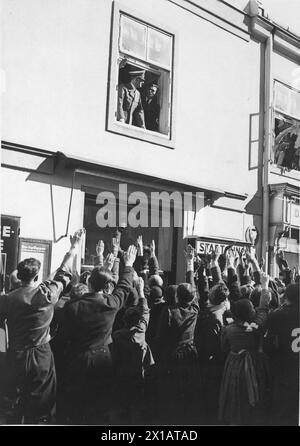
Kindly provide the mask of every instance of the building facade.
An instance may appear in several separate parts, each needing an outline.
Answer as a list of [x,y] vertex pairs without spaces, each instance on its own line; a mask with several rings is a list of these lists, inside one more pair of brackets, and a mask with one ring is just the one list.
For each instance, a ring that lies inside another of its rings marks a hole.
[[[225,1],[150,0],[146,3],[135,0],[55,0],[51,1],[29,0],[19,3],[7,0],[4,5],[2,66],[5,80],[3,96],[1,194],[2,230],[2,272],[7,275],[15,268],[18,260],[31,256],[39,257],[43,264],[41,279],[58,266],[68,245],[68,234],[80,227],[86,227],[86,237],[78,263],[92,265],[98,239],[109,241],[113,228],[98,228],[97,213],[101,204],[96,196],[103,191],[115,193],[119,205],[119,184],[126,185],[128,194],[138,192],[150,197],[152,192],[201,192],[204,200],[201,208],[184,211],[182,227],[175,227],[173,210],[170,227],[124,228],[124,241],[129,243],[140,233],[146,242],[156,241],[161,268],[172,281],[184,279],[183,246],[192,239],[200,253],[208,253],[218,244],[223,249],[230,244],[239,249],[255,241],[259,256],[263,256],[275,274],[274,253],[279,246],[285,250],[292,267],[296,264],[299,250],[299,158],[295,144],[292,156],[285,156],[285,147],[296,138],[281,133],[290,127],[296,132],[300,117],[299,36],[273,22],[256,2],[243,0]],[[147,101],[146,89],[155,84],[157,108],[152,123],[139,121],[138,101]],[[131,72],[143,72],[144,86],[140,91],[135,112],[130,115],[126,98]],[[122,225],[117,211],[116,227]],[[248,236],[254,231],[257,237]]]

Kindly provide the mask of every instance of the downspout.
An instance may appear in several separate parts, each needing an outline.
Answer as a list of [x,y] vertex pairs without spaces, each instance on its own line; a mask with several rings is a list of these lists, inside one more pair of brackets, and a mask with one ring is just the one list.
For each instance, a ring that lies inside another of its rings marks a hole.
[[263,193],[262,226],[262,258],[264,259],[265,267],[265,272],[268,273],[269,269],[269,210],[270,206],[269,185],[269,164],[273,138],[272,135],[273,131],[272,126],[273,80],[272,69],[273,36],[271,32],[264,42],[264,134],[263,157],[263,176],[262,189]]
[[257,0],[249,0],[247,7],[247,13],[250,18],[250,32],[263,46],[264,64],[263,68],[264,86],[263,97],[264,101],[263,120],[263,137],[262,172],[261,184],[262,200],[262,214],[261,237],[261,256],[264,261],[265,268],[265,272],[269,273],[269,238],[270,234],[269,225],[269,210],[270,206],[269,187],[269,163],[272,146],[273,133],[272,124],[273,92],[272,51],[273,53],[273,26],[262,19],[260,15],[261,3]]

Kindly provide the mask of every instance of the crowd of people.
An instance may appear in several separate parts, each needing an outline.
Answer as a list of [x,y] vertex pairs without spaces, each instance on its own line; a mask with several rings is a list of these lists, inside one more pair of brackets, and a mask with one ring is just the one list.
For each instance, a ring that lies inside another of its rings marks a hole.
[[117,231],[109,247],[100,240],[96,247],[97,263],[92,270],[77,274],[74,270],[74,258],[83,233],[82,229],[70,237],[71,245],[59,269],[45,282],[37,283],[41,263],[32,257],[19,263],[9,293],[0,296],[0,323],[7,331],[8,348],[2,368],[0,393],[2,421],[8,424],[167,424],[285,425],[297,425],[299,409],[299,322],[299,275],[291,272],[282,254],[276,256],[282,276],[273,279],[263,272],[252,247],[237,256],[229,246],[222,255],[217,249],[209,256],[198,256],[190,244],[185,249],[186,281],[179,284],[166,284],[159,270],[154,241],[145,246],[141,236],[126,251],[122,250],[121,233]]

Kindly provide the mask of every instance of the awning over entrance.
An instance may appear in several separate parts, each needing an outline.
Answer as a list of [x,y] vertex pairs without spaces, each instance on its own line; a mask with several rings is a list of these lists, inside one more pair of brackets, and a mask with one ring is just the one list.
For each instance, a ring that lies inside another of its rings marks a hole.
[[[107,180],[116,183],[129,183],[142,188],[171,192],[173,191],[186,192],[204,192],[207,199],[214,201],[222,196],[238,200],[245,200],[247,195],[224,190],[213,185],[182,181],[173,179],[169,174],[163,178],[149,175],[145,172],[131,170],[127,170],[111,165],[96,163],[86,159],[65,154],[61,152],[54,152],[14,143],[2,141],[2,164],[4,167],[22,170],[30,172],[28,180],[48,183],[51,176],[51,184],[57,184],[68,187],[80,188],[84,187],[91,188],[97,183],[96,179]],[[12,157],[13,152],[26,157],[26,161],[20,166],[18,161],[19,157]]]

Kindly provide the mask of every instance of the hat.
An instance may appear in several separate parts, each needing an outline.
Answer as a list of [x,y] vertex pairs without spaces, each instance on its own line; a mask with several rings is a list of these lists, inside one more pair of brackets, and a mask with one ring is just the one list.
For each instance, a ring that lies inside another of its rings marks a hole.
[[158,83],[157,80],[153,80],[147,83],[147,88],[154,87],[156,87],[158,90],[159,85],[158,87]]
[[138,77],[144,80],[145,78],[145,71],[143,70],[138,69],[137,67],[132,67],[134,68],[129,68],[128,73],[128,75],[132,78]]

